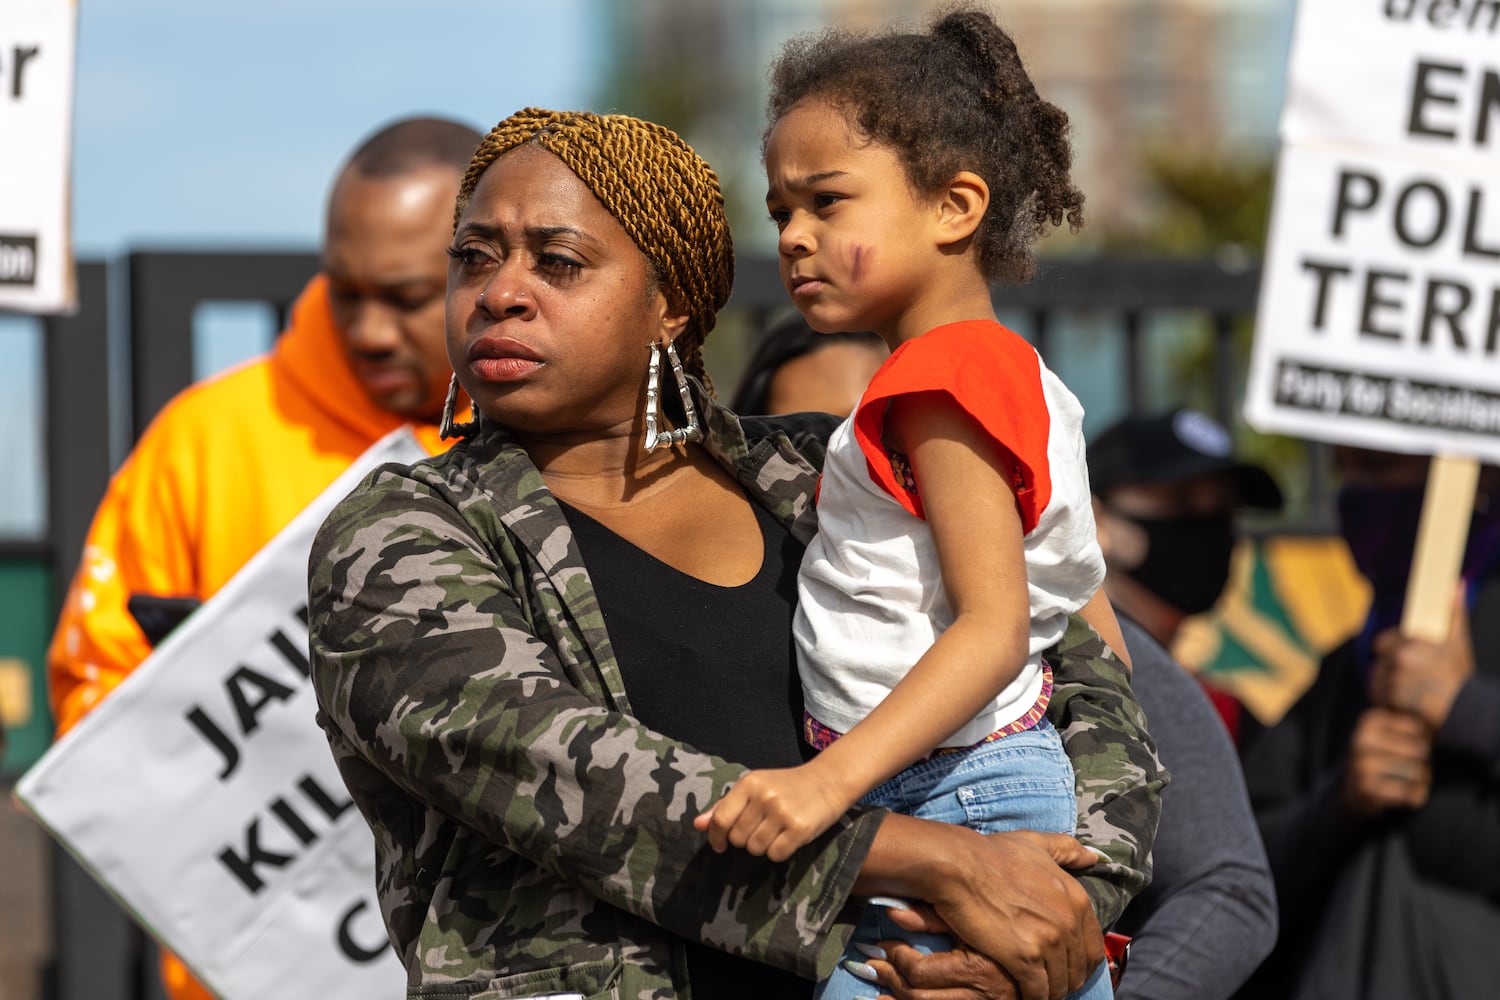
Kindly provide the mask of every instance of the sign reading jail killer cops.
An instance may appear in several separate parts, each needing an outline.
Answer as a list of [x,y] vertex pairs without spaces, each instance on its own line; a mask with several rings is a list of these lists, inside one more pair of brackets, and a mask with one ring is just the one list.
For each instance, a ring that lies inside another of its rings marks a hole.
[[70,227],[70,153],[76,33],[76,0],[0,0],[0,178],[0,298],[0,309],[47,314],[71,310],[77,301]]
[[373,837],[348,795],[316,719],[307,652],[306,565],[315,532],[332,507],[377,463],[414,461],[425,454],[409,431],[400,430],[376,444],[159,646],[150,658],[20,779],[15,795],[138,919],[224,1000],[251,1000],[288,993],[333,1000],[401,997],[405,974],[388,941],[376,898]]
[[1245,409],[1246,420],[1260,429],[1400,452],[1465,454],[1500,462],[1500,0],[1300,0],[1295,33],[1271,224]]

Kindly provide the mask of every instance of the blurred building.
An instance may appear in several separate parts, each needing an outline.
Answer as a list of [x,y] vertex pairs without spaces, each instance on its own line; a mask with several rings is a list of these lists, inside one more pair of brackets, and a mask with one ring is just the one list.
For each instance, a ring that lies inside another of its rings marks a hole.
[[[993,7],[1014,37],[1043,96],[1065,109],[1073,120],[1077,180],[1089,200],[1090,240],[1142,226],[1157,203],[1146,159],[1151,153],[1205,160],[1271,159],[1283,91],[1294,0],[1008,0]],[[708,5],[697,0],[639,0],[607,7],[607,36],[615,39],[598,106],[656,118],[683,132],[720,172],[732,202],[737,242],[749,250],[769,250],[773,232],[763,219],[759,153],[767,67],[786,38],[832,24],[860,29],[900,20],[923,23],[940,0],[729,0]]]

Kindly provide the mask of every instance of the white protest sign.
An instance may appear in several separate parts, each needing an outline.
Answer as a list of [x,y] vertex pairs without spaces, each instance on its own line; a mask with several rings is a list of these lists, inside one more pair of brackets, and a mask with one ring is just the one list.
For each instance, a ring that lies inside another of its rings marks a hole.
[[70,223],[72,109],[76,39],[76,0],[0,0],[0,173],[5,179],[0,185],[0,309],[49,314],[73,309],[77,300]]
[[356,1000],[403,995],[405,973],[389,944],[375,894],[374,840],[346,791],[315,717],[316,702],[308,679],[306,611],[307,562],[314,534],[333,506],[379,463],[416,461],[426,453],[404,428],[378,442],[190,617],[115,691],[20,779],[15,795],[140,921],[224,1000],[251,1000],[286,993],[290,981],[299,995]]
[[1500,0],[1302,0],[1298,5],[1294,43],[1289,66],[1289,83],[1280,134],[1287,143],[1332,141],[1349,143],[1406,157],[1469,158],[1494,165],[1500,150],[1500,35]]
[[1245,418],[1259,429],[1392,451],[1465,454],[1500,462],[1500,0],[1303,0],[1299,5],[1267,255],[1245,404]]

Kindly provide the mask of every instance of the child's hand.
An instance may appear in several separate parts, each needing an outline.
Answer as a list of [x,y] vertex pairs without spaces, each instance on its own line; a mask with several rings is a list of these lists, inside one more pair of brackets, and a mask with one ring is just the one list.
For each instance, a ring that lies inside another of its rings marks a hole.
[[721,854],[730,845],[742,848],[757,856],[765,856],[774,862],[781,862],[832,825],[854,802],[810,764],[795,768],[751,771],[736,782],[721,800],[694,820],[694,828],[707,831],[710,845]]

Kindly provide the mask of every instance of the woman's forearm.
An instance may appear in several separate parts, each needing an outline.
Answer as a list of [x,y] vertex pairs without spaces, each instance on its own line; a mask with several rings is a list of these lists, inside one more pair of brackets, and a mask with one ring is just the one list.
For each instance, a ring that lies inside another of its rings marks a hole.
[[916,899],[931,902],[941,889],[961,876],[963,863],[958,856],[967,850],[966,835],[980,836],[967,828],[946,825],[941,829],[927,829],[934,825],[899,814],[891,814],[882,821],[854,884],[854,894],[861,896],[891,896]]

